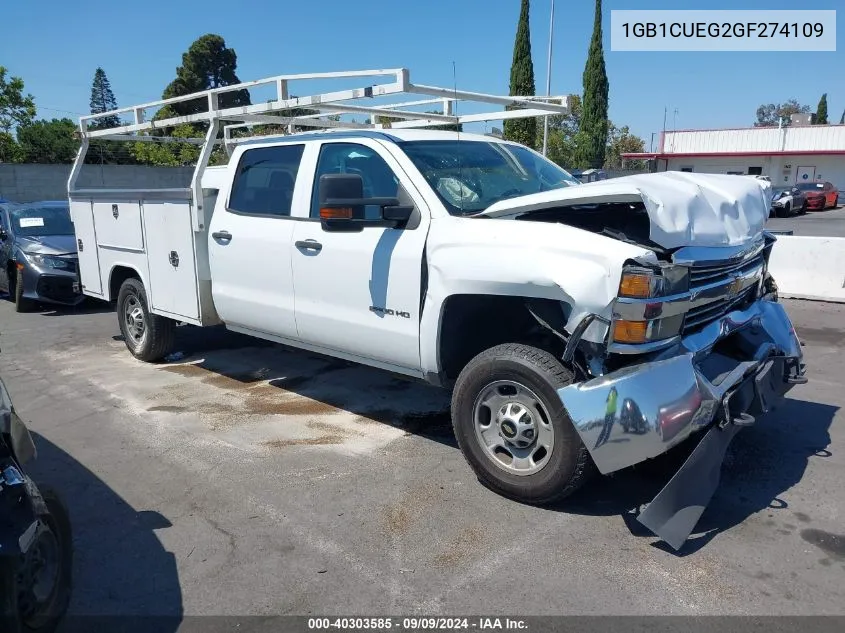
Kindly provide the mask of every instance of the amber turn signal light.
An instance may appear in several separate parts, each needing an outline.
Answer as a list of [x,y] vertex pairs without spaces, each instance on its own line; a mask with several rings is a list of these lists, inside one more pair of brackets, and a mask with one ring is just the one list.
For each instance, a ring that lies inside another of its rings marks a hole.
[[619,296],[634,298],[649,298],[651,294],[651,286],[652,276],[647,274],[637,273],[623,273],[620,284],[619,291]]
[[615,342],[629,344],[639,344],[647,342],[647,332],[648,322],[644,321],[635,321],[619,320],[614,322],[613,338]]
[[352,208],[344,207],[340,208],[320,208],[320,216],[321,220],[344,219],[351,220],[353,216]]

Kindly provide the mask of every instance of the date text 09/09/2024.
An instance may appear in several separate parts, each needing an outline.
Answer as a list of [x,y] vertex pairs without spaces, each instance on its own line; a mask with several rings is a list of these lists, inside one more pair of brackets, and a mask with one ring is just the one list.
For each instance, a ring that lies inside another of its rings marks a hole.
[[738,22],[674,22],[670,23],[636,22],[637,23],[623,23],[624,37],[645,38],[753,38],[821,38],[824,34],[824,24],[818,23]]
[[454,618],[444,617],[406,617],[402,618],[382,617],[354,617],[346,618],[338,617],[336,618],[309,618],[307,625],[309,630],[327,630],[336,629],[359,630],[432,630],[436,631],[455,630],[528,630],[528,625],[524,620],[511,618],[491,617],[477,617],[473,618],[459,617]]

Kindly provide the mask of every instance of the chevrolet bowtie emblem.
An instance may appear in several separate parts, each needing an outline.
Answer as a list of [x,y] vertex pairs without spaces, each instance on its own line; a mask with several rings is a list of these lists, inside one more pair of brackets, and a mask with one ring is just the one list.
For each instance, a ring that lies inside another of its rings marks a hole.
[[728,296],[732,298],[738,294],[741,290],[742,282],[741,278],[735,277],[728,286],[727,291]]

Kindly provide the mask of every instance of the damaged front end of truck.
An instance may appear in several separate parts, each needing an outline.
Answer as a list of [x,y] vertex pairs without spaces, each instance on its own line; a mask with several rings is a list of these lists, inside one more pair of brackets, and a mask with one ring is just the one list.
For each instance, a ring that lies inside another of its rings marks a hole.
[[580,367],[583,380],[557,391],[580,437],[601,474],[611,473],[656,457],[694,437],[701,439],[686,461],[659,494],[638,516],[638,520],[676,550],[683,545],[715,492],[727,447],[737,432],[774,408],[794,385],[807,382],[800,343],[768,271],[768,260],[776,239],[762,230],[767,212],[765,183],[740,177],[678,174],[654,174],[541,194],[488,211],[492,216],[509,214],[516,220],[563,223],[647,248],[650,256],[626,260],[620,272],[609,271],[619,290],[602,308],[577,306],[571,312],[564,361]]

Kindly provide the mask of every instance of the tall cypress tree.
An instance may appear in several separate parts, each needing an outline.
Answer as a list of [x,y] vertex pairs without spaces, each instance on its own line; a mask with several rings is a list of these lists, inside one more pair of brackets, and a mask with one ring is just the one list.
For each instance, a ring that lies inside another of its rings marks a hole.
[[[529,18],[529,0],[521,0],[521,7],[514,47],[510,78],[510,96],[535,96],[535,82],[533,64],[531,53]],[[504,138],[532,147],[536,144],[537,123],[535,118],[505,120],[503,134]]]
[[[117,109],[117,102],[110,86],[110,83],[103,69],[99,66],[95,72],[91,91],[90,104],[90,112],[93,114],[99,114]],[[96,127],[109,128],[118,126],[122,123],[117,115],[112,115],[98,120],[97,121]]]
[[609,83],[606,73],[602,42],[602,11],[601,0],[596,0],[594,28],[588,56],[583,76],[583,106],[577,151],[579,166],[586,168],[601,168],[604,163],[608,134]]
[[829,123],[828,118],[827,93],[822,95],[822,96],[818,104],[816,114],[816,118],[815,123],[821,125]]

